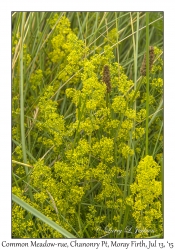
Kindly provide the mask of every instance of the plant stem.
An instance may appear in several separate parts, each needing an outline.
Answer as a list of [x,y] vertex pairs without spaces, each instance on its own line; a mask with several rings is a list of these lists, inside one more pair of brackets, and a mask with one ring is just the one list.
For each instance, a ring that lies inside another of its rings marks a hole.
[[[26,12],[25,12],[23,13],[22,14],[22,19],[21,32],[21,36],[20,59],[20,116],[21,134],[21,140],[23,157],[23,161],[25,165],[25,171],[27,178],[28,183],[29,181],[29,176],[27,176],[29,171],[28,172],[27,159],[26,148],[25,135],[25,131],[24,114],[24,76],[23,59],[23,47],[24,29],[26,16]],[[32,201],[33,201],[33,197],[31,188],[29,188],[29,194]]]
[[148,127],[149,111],[149,12],[146,12],[146,154],[147,156],[149,152],[148,151]]
[[[26,149],[25,140],[25,136],[24,119],[24,87],[23,70],[23,42],[24,30],[24,26],[26,14],[25,11],[22,15],[21,35],[21,40],[20,57],[20,115],[21,133],[21,139],[22,145],[23,159],[24,163],[27,163]],[[26,176],[28,173],[28,168],[26,165],[25,168]]]

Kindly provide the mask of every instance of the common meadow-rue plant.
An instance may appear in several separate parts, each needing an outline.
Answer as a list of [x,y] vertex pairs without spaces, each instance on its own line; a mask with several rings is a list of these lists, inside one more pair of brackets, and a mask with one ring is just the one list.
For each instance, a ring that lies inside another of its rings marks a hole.
[[[149,79],[147,74],[145,48],[141,41],[147,39],[142,26],[145,26],[145,13],[99,12],[74,12],[70,13],[38,12],[19,13],[15,12],[12,17],[13,28],[12,33],[12,156],[12,193],[22,200],[20,204],[13,201],[12,208],[12,238],[64,238],[63,230],[78,238],[136,238],[163,237],[163,220],[162,190],[163,168],[163,120],[162,109],[163,91],[162,26],[154,24],[161,21],[162,13],[150,13],[150,18],[154,21],[150,28],[149,67]],[[22,206],[23,201],[60,226],[57,230],[53,227]],[[148,133],[149,144],[146,149],[145,138]],[[140,38],[135,37],[133,30],[140,34]],[[149,80],[149,94],[146,88]],[[149,114],[148,110],[147,101],[149,101]],[[150,122],[145,126],[146,119]]]

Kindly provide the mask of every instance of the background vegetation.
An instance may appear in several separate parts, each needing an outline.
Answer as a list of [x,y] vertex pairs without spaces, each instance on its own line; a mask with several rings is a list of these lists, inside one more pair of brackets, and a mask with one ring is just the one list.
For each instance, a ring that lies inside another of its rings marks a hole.
[[12,16],[12,181],[13,204],[12,211],[12,238],[59,238],[63,237],[92,238],[163,238],[163,83],[163,13],[159,12],[146,13],[142,12],[14,12]]

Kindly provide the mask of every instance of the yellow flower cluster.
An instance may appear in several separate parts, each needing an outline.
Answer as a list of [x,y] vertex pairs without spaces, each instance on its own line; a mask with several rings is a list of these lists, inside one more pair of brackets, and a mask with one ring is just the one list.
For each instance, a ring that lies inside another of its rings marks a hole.
[[134,132],[133,130],[133,138],[137,139],[142,137],[145,133],[145,129],[141,127],[137,127],[135,130]]
[[[52,51],[48,53],[51,62],[53,62],[58,67],[59,64],[59,74],[57,74],[57,77],[58,81],[67,82],[65,81],[69,80],[69,84],[71,83],[76,84],[80,79],[80,72],[79,72],[83,64],[83,62],[88,52],[88,48],[84,46],[84,45],[83,41],[79,40],[70,27],[70,23],[69,19],[64,16],[60,17],[60,20],[57,13],[54,17],[49,23],[52,28],[55,24],[56,26],[50,40],[52,41],[48,41],[49,44],[51,42],[52,46]],[[70,78],[75,74],[74,78],[71,80]],[[48,61],[48,65],[47,72],[49,69],[49,63]]]
[[110,66],[110,70],[112,77],[111,82],[113,87],[120,95],[124,95],[128,94],[128,92],[134,85],[133,81],[132,80],[128,80],[128,78],[124,72],[123,68],[116,62],[115,62],[111,65]]
[[149,231],[153,231],[154,235],[159,232],[160,234],[160,229],[162,225],[162,220],[161,203],[159,199],[162,193],[162,188],[161,181],[157,181],[160,171],[160,166],[154,161],[152,156],[147,156],[142,159],[137,167],[136,172],[136,178],[134,183],[130,185],[131,192],[131,196],[127,198],[126,203],[132,207],[133,212],[133,216],[136,222],[136,228],[143,232],[136,235],[136,238],[143,237],[149,237]]
[[154,47],[154,53],[156,58],[154,59],[158,61],[157,62],[156,64],[153,64],[153,66],[151,70],[151,74],[152,73],[154,74],[162,71],[163,64],[163,60],[161,56],[162,54],[162,50],[157,47]]
[[112,139],[102,136],[102,139],[98,142],[97,142],[93,145],[92,150],[93,155],[95,155],[95,156],[100,158],[102,161],[107,162],[112,162],[114,161],[113,157],[114,143]]
[[42,135],[44,136],[38,138],[38,142],[42,143],[47,146],[50,147],[54,145],[55,146],[55,150],[57,150],[62,143],[65,129],[64,121],[63,116],[60,116],[57,112],[57,104],[54,100],[53,102],[50,98],[53,96],[54,91],[52,86],[48,86],[43,96],[39,100],[38,106],[39,110],[39,114],[38,117],[39,121],[36,123],[36,127],[40,130],[38,131],[43,131],[49,133],[50,137],[50,139],[46,139],[49,137],[47,136]]
[[118,33],[116,28],[113,29],[108,33],[107,38],[103,39],[107,42],[110,42],[111,44],[115,44],[117,40],[118,37],[119,39],[119,33]]
[[43,78],[43,74],[41,69],[37,69],[33,74],[32,72],[30,79],[31,87],[34,91],[39,85],[41,88]]
[[136,120],[137,122],[141,122],[146,119],[146,109],[140,109],[139,113],[138,111],[136,115]]
[[154,91],[158,91],[157,92],[162,94],[163,90],[162,91],[163,83],[163,79],[159,77],[160,78],[154,78],[150,84],[151,84],[151,86],[156,90]]
[[112,107],[116,113],[125,113],[127,107],[127,103],[124,97],[122,96],[116,96],[113,100]]
[[134,153],[133,149],[131,149],[128,145],[124,144],[126,143],[121,143],[119,146],[118,153],[121,153],[122,156],[127,159],[129,155],[130,156],[134,155]]

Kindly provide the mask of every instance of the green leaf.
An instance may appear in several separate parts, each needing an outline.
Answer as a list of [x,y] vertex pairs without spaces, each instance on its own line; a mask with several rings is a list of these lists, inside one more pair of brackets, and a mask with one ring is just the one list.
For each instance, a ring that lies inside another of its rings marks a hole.
[[60,226],[58,225],[47,217],[40,212],[36,209],[31,206],[22,200],[18,197],[16,195],[12,194],[12,200],[29,212],[41,220],[45,223],[50,226],[57,231],[63,235],[67,238],[76,238],[76,237]]

